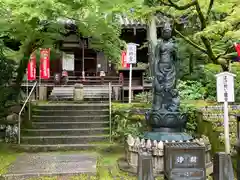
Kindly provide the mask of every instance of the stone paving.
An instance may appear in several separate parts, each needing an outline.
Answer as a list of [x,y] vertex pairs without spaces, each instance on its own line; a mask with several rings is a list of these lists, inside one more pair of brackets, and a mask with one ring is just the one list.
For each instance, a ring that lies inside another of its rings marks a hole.
[[3,176],[7,179],[18,179],[18,180],[27,178],[31,177],[48,176],[60,176],[69,175],[88,174],[92,174],[92,175],[96,174],[97,155],[91,154],[67,154],[53,153],[49,154],[45,153],[40,153],[38,154],[26,154],[20,155],[12,165],[8,169],[8,173]]

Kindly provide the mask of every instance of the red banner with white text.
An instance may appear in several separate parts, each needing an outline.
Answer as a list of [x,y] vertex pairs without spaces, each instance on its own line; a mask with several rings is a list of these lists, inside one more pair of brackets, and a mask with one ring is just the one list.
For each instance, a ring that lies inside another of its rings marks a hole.
[[122,51],[122,56],[121,60],[122,68],[129,68],[130,66],[130,64],[127,64],[126,53],[126,51]]
[[49,79],[50,77],[50,49],[41,49],[40,52],[40,78],[43,79]]
[[235,48],[239,57],[240,57],[240,44],[235,43]]
[[27,77],[28,81],[31,81],[36,80],[36,54],[34,53],[32,53],[29,60],[27,68]]

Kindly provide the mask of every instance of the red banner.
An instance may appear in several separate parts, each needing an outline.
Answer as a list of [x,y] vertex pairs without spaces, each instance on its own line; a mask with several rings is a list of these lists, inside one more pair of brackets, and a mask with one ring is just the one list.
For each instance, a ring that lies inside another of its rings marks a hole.
[[130,66],[130,64],[127,64],[126,60],[127,62],[126,55],[126,51],[122,51],[122,59],[121,57],[122,68],[129,68]]
[[240,44],[235,43],[235,48],[239,57],[240,57]]
[[28,63],[27,72],[27,78],[29,81],[36,80],[36,55],[35,53],[31,53],[33,54],[31,55]]
[[49,79],[50,77],[50,49],[41,49],[40,52],[40,78],[43,79]]

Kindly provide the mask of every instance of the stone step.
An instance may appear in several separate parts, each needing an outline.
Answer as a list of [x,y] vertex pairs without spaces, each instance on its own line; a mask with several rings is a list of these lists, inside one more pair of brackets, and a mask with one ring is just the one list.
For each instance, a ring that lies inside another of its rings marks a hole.
[[88,101],[89,103],[89,101],[98,102],[108,103],[109,102],[109,98],[99,97],[84,97],[84,101]]
[[74,98],[74,95],[72,94],[68,94],[66,93],[62,94],[64,93],[60,94],[50,94],[50,96],[48,97],[53,98],[62,98],[69,99]]
[[59,151],[73,151],[86,150],[90,151],[91,150],[96,150],[110,148],[118,145],[112,145],[100,143],[101,144],[96,143],[94,144],[44,144],[46,145],[38,144],[31,144],[29,145],[25,144],[15,145],[17,146],[13,147],[19,151],[28,152],[42,152]]
[[48,115],[50,116],[44,115],[33,115],[32,118],[32,122],[87,122],[85,123],[94,122],[101,122],[108,121],[109,117],[109,115],[79,115],[77,116],[65,114],[64,116],[62,115]]
[[89,135],[98,135],[105,134],[109,133],[109,128],[87,128],[83,129],[24,129],[23,128],[22,133],[27,135],[44,136],[55,136],[68,135],[72,136]]
[[47,110],[36,109],[32,111],[34,115],[49,116],[67,116],[65,115],[74,116],[78,116],[78,115],[82,116],[86,116],[91,115],[89,116],[96,115],[109,115],[109,110],[107,109],[96,110],[92,109],[88,110],[53,110],[55,109]]
[[86,94],[82,97],[87,98],[107,98],[108,99],[109,98],[109,94]]
[[109,104],[107,103],[84,103],[80,104],[68,103],[52,103],[48,104],[38,104],[36,108],[36,109],[47,110],[53,109],[54,110],[99,110],[109,108]]
[[41,129],[76,129],[93,128],[97,128],[108,127],[109,126],[109,122],[107,121],[101,121],[83,122],[74,122],[71,121],[67,122],[32,122],[32,128]]
[[87,135],[83,136],[22,136],[21,138],[21,142],[24,144],[44,144],[81,144],[99,142],[103,142],[108,140],[109,139],[109,135]]
[[108,99],[105,101],[97,101],[99,102],[93,101],[85,101],[87,100],[81,101],[76,101],[78,100],[74,101],[74,100],[69,101],[67,100],[63,101],[65,100],[57,101],[53,101],[49,100],[48,103],[51,104],[61,103],[62,105],[62,103],[69,104],[97,104],[95,103],[102,104],[107,104],[107,106],[102,108],[104,109],[108,109],[109,107],[109,101]]

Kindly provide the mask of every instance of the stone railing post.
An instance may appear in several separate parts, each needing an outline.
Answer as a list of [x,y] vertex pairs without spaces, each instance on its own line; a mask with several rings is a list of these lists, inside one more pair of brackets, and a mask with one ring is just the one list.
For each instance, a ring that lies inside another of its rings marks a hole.
[[236,115],[237,125],[237,136],[238,140],[235,147],[236,147],[237,155],[237,179],[240,179],[240,115]]
[[237,179],[240,179],[240,139],[238,139],[238,141],[236,145],[237,155]]
[[146,152],[139,152],[138,155],[138,167],[137,171],[138,175],[138,180],[154,180],[153,171],[152,159],[152,155]]

